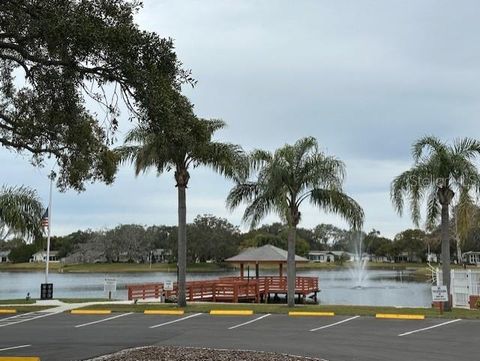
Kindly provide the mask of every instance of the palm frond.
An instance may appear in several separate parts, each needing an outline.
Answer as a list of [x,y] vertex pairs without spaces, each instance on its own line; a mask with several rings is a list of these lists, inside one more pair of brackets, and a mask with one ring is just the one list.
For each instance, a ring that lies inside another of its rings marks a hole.
[[438,220],[440,216],[441,210],[441,206],[438,200],[437,193],[437,188],[432,188],[429,193],[427,200],[426,229],[432,231],[437,225]]
[[453,153],[462,157],[469,159],[473,158],[480,155],[480,141],[472,138],[462,138],[454,140],[453,149]]
[[434,136],[426,136],[421,138],[413,144],[412,149],[412,155],[416,163],[421,160],[424,150],[427,149],[436,153],[445,153],[447,150],[446,145],[440,141],[441,140]]
[[29,237],[41,234],[41,218],[44,210],[37,194],[34,190],[23,186],[19,187],[7,187],[3,186],[0,190],[0,223],[9,228],[15,234]]
[[329,212],[337,214],[343,217],[355,229],[361,229],[364,221],[364,213],[362,208],[355,200],[339,190],[331,189],[313,189],[311,192],[310,199],[311,203],[320,208]]
[[247,182],[245,183],[237,184],[232,188],[227,197],[226,203],[228,208],[232,211],[236,208],[243,202],[251,202],[254,198],[255,195],[258,191],[258,187],[257,183],[251,182]]

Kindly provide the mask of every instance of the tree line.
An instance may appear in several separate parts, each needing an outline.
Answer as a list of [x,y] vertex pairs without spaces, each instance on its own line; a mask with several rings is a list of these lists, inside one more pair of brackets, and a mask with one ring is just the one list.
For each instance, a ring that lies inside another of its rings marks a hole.
[[[52,236],[52,250],[58,251],[57,257],[68,263],[120,262],[149,263],[153,250],[162,249],[165,256],[164,260],[170,263],[177,263],[177,253],[178,231],[177,226],[158,225],[146,226],[135,224],[124,224],[108,230],[79,230],[64,236]],[[187,224],[187,235],[189,244],[187,254],[187,263],[210,262],[220,264],[226,259],[249,247],[258,247],[268,244],[287,249],[288,229],[284,224],[277,222],[260,226],[254,229],[243,232],[239,228],[223,218],[210,215],[198,215],[193,222]],[[429,233],[419,229],[407,229],[395,235],[393,239],[383,236],[378,230],[374,230],[362,234],[363,242],[362,251],[376,257],[385,257],[385,261],[398,262],[427,261],[427,254],[440,255],[441,251],[439,229]],[[320,224],[312,228],[299,227],[295,254],[307,257],[310,251],[335,251],[354,252],[356,245],[357,234],[347,229],[343,229],[330,224]],[[21,238],[0,240],[0,250],[10,250],[9,260],[16,263],[29,262],[34,253],[45,249],[46,239],[41,237],[32,242],[27,242]],[[463,247],[464,251],[474,251],[480,249],[480,225],[471,230]],[[453,255],[456,251],[456,240],[452,237],[449,245]],[[156,262],[155,256],[151,259]]]

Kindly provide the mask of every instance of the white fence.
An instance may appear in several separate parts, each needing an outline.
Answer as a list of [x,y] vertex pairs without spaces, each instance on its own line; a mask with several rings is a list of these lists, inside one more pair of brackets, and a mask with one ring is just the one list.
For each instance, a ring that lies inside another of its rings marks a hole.
[[[451,290],[453,307],[464,308],[470,308],[470,296],[476,296],[480,295],[480,270],[471,270],[455,269],[451,271]],[[437,285],[443,284],[441,270],[437,269],[436,275]]]

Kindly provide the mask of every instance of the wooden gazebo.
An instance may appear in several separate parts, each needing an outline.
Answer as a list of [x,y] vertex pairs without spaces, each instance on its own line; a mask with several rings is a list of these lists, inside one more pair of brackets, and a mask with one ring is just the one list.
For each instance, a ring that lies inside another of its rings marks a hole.
[[[238,302],[268,302],[272,293],[277,298],[279,294],[287,294],[287,277],[283,276],[283,268],[287,261],[287,251],[271,245],[266,245],[258,248],[249,248],[237,255],[226,260],[226,262],[240,265],[240,277],[223,277],[216,279],[190,281],[186,283],[186,292],[188,301]],[[177,286],[175,282],[173,290],[165,291],[163,283],[128,285],[128,300],[143,299],[151,297],[157,298],[162,294],[168,297],[177,294]],[[301,303],[310,294],[316,300],[319,289],[318,277],[297,276],[295,280],[295,293]],[[259,276],[259,264],[279,265],[279,276]],[[255,265],[255,275],[253,279],[244,275],[245,265]],[[295,255],[295,263],[307,263],[308,259]]]
[[[269,244],[256,248],[247,248],[239,254],[225,260],[227,262],[240,265],[240,277],[244,279],[244,273],[245,265],[255,265],[255,277],[259,279],[259,264],[266,264],[273,265],[278,264],[279,268],[279,276],[283,278],[283,270],[284,266],[287,262],[287,251],[284,250]],[[295,263],[307,263],[308,259],[295,255]]]

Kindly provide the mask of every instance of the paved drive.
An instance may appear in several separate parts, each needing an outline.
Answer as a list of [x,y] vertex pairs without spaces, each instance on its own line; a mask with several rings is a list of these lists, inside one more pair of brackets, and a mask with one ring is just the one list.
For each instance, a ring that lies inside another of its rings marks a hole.
[[0,356],[40,356],[42,360],[81,360],[131,347],[147,345],[164,345],[243,349],[269,351],[316,357],[331,361],[418,360],[446,361],[455,360],[474,360],[478,355],[478,346],[480,339],[480,321],[463,320],[427,319],[423,321],[381,320],[370,317],[353,317],[345,316],[318,318],[312,317],[289,317],[285,315],[221,316],[211,316],[207,314],[188,314],[181,316],[156,316],[133,313],[102,316],[70,315],[65,312],[24,322],[8,324],[8,317],[0,316],[0,324],[7,325],[0,328]]

